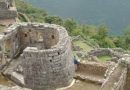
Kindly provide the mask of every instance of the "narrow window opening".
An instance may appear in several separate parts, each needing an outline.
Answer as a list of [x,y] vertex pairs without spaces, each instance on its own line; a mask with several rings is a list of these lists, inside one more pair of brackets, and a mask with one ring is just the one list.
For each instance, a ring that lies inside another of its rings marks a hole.
[[31,29],[29,29],[29,32],[31,32]]
[[17,33],[15,37],[17,38]]
[[53,34],[52,36],[51,36],[53,40],[55,38]]
[[58,55],[60,55],[60,52],[58,52]]
[[52,60],[49,61],[52,62]]
[[25,37],[27,37],[27,34],[24,34]]

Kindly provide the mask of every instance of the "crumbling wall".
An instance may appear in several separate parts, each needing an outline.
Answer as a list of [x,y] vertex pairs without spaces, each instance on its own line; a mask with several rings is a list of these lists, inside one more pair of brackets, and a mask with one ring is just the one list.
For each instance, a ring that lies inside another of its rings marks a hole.
[[125,52],[123,49],[119,48],[111,48],[113,49],[107,48],[97,48],[99,49],[92,50],[89,52],[88,53],[88,57],[87,55],[88,59],[88,60],[93,61],[97,61],[96,57],[105,56],[111,56],[112,58],[108,61],[112,61],[117,63],[120,58],[122,58]]
[[124,86],[126,81],[124,80],[126,80],[127,66],[124,62],[120,61],[122,62],[120,62],[117,64],[115,66],[112,70],[109,76],[107,77],[100,90],[124,90]]
[[123,56],[124,52],[121,48],[112,48],[114,49],[106,48],[98,48],[100,49],[92,50],[87,54],[95,56],[100,56],[107,55],[115,57],[119,57]]
[[130,69],[128,69],[126,81],[125,88],[124,90],[130,90]]
[[2,47],[6,56],[4,57],[13,58],[14,58],[17,53],[19,52],[21,45],[20,37],[19,28],[17,25],[12,25],[12,26],[8,28],[8,29],[4,31],[3,43],[3,47]]
[[128,68],[127,66],[127,75],[126,80],[125,89],[123,90],[130,90],[130,56],[126,58]]
[[125,68],[122,73],[120,77],[118,82],[115,83],[113,89],[111,90],[124,90],[124,87],[126,83],[127,71],[127,69]]
[[[47,27],[46,29],[42,26],[37,27],[31,26],[27,26],[25,27],[21,27],[21,42],[23,42],[24,46],[25,47],[29,46],[33,46],[37,47],[38,46],[43,46],[40,48],[48,49],[52,47],[50,46],[54,46],[59,40],[59,35],[58,31],[50,27]],[[40,45],[41,44],[43,45]]]

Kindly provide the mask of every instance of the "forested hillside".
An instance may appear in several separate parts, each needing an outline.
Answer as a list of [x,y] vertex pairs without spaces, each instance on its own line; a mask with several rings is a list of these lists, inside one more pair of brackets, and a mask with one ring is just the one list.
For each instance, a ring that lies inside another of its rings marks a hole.
[[109,33],[110,30],[107,25],[103,24],[97,25],[99,26],[91,25],[81,24],[77,23],[74,19],[71,18],[63,19],[59,16],[54,16],[48,15],[47,11],[37,8],[27,3],[22,1],[23,0],[15,0],[16,2],[17,9],[19,13],[19,19],[22,21],[40,22],[44,22],[48,23],[57,24],[64,26],[68,31],[69,33],[72,37],[79,36],[81,37],[76,41],[73,42],[80,46],[84,48],[85,47],[89,46],[89,48],[98,47],[109,48],[113,48],[120,47],[124,49],[130,50],[130,28],[128,27],[126,31],[123,35],[119,36],[111,36]]

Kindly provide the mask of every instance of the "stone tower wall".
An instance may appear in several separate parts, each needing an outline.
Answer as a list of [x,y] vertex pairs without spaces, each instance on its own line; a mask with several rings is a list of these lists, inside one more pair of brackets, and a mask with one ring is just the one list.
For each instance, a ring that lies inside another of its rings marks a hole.
[[42,44],[43,48],[47,49],[52,47],[50,46],[52,46],[56,45],[59,40],[59,32],[57,30],[50,28],[49,27],[45,29],[44,27],[38,27],[28,26],[24,27],[21,27],[21,41],[24,46],[24,47],[31,46],[36,46],[34,47],[38,46],[42,46],[37,44],[41,42],[43,45]]
[[14,24],[11,26],[4,32],[1,40],[3,41],[2,46],[2,51],[4,56],[5,56],[5,52],[9,58],[13,58],[17,55],[21,53],[22,53],[22,61],[24,77],[26,87],[31,89],[38,90],[51,90],[62,87],[67,86],[72,82],[74,74],[74,67],[73,58],[72,54],[70,37],[68,35],[66,30],[62,27],[57,25],[49,24],[28,23],[27,23],[22,23],[18,24]]
[[0,2],[0,10],[7,10],[8,8],[8,4],[5,2]]
[[57,25],[46,24],[30,23],[21,23],[19,24],[14,24],[7,29],[3,34],[0,40],[2,41],[1,46],[2,50],[0,51],[1,53],[0,55],[3,56],[11,58],[13,58],[18,54],[22,53],[23,68],[25,83],[26,87],[29,88],[36,90],[52,90],[57,88],[66,86],[70,84],[73,78],[74,74],[74,66],[71,48],[71,42],[66,30],[62,27]]
[[17,16],[17,14],[16,10],[9,10],[11,11],[4,10],[0,10],[1,14],[0,12],[0,19],[11,19],[11,18],[15,19]]
[[[33,50],[29,52],[28,48],[26,48],[23,54],[24,56],[24,61],[23,65],[24,69],[25,82],[27,87],[36,90],[52,90],[61,87],[67,86],[71,83],[73,76],[74,72],[74,68],[72,60],[73,59],[72,56],[71,49],[69,48],[63,51],[62,50],[58,50],[40,51],[36,51],[32,49]],[[69,46],[70,48],[70,45]]]

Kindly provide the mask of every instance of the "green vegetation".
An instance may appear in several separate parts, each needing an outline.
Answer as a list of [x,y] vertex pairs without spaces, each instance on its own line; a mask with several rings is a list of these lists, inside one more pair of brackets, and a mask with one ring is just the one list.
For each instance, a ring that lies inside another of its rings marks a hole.
[[[19,12],[27,15],[27,17],[31,20],[29,21],[36,22],[44,22],[44,17],[47,16],[47,12],[44,10],[37,8],[36,8],[31,5],[27,3],[22,1],[23,0],[15,0],[17,9],[18,11]],[[25,21],[23,18],[22,21]]]
[[0,25],[0,32],[3,32],[5,27],[4,25]]
[[113,57],[105,55],[103,56],[99,56],[98,59],[103,62],[113,59],[111,58]]
[[[90,45],[90,47],[94,47],[111,48],[120,47],[124,49],[130,50],[130,27],[127,28],[127,31],[123,34],[125,35],[117,36],[113,36],[109,35],[109,32],[110,30],[107,25],[103,24],[97,26],[93,25],[85,25],[79,24],[73,19],[65,19],[65,20],[58,16],[52,16],[48,15],[46,11],[41,9],[36,8],[31,5],[26,3],[21,0],[14,0],[16,1],[16,5],[19,13],[22,13],[19,17],[21,21],[28,21],[27,19],[27,16],[31,22],[44,22],[54,24],[58,24],[64,26],[68,31],[69,35],[74,36],[80,35],[81,37],[81,41],[74,42],[75,44],[80,46],[85,50],[87,50]],[[26,18],[22,18],[23,16],[26,17]]]
[[87,51],[88,52],[92,50],[93,48],[87,44],[83,41],[78,40],[80,41],[75,41],[72,43],[76,46],[78,46],[82,49],[84,50],[82,51]]
[[44,19],[45,22],[47,23],[54,24],[63,25],[63,20],[58,16],[46,16]]

